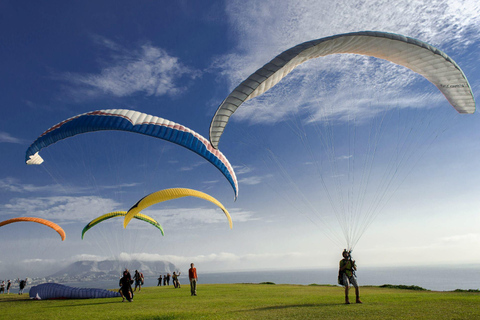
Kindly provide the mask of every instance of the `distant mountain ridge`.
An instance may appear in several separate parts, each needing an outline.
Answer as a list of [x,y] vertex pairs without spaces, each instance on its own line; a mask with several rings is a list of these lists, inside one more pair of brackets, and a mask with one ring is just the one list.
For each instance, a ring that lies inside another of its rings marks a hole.
[[118,279],[121,275],[124,269],[128,268],[133,276],[135,270],[142,272],[145,277],[154,276],[161,274],[171,273],[179,269],[174,264],[166,261],[147,261],[131,260],[127,261],[117,260],[108,260],[98,261],[84,260],[75,262],[63,269],[45,278],[48,280],[65,281],[88,281],[97,280]]

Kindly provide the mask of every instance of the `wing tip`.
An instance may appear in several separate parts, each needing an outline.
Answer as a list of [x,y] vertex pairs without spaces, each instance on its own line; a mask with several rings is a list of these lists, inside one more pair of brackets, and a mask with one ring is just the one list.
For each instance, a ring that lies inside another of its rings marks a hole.
[[42,157],[36,152],[35,154],[31,155],[30,155],[28,160],[26,160],[26,164],[31,165],[38,165],[43,163],[44,161]]

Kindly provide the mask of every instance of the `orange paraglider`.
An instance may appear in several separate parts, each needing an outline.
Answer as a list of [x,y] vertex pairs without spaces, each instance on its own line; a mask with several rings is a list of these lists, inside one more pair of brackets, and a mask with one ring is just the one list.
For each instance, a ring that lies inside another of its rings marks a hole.
[[12,223],[24,221],[27,222],[34,222],[42,224],[47,226],[55,230],[61,237],[62,241],[64,241],[66,236],[64,230],[58,225],[50,221],[41,218],[29,217],[21,217],[17,218],[14,218],[0,222],[0,227]]

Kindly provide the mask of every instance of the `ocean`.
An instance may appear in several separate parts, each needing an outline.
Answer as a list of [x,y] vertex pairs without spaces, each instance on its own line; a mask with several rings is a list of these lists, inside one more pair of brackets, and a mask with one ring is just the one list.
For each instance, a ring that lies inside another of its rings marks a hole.
[[[413,285],[434,291],[452,291],[456,289],[469,289],[480,290],[480,265],[465,267],[448,267],[444,266],[426,267],[368,268],[360,268],[357,273],[357,279],[360,286],[376,286],[385,284],[400,285]],[[317,284],[328,284],[333,285],[337,284],[338,269],[322,269],[254,271],[211,273],[204,273],[197,267],[199,285],[204,284],[253,283],[270,282],[277,284],[296,284],[300,285]],[[118,281],[105,281],[65,283],[63,284],[78,287],[86,287],[112,289],[118,287]],[[144,286],[157,286],[157,277],[146,277]],[[185,270],[180,277],[180,284],[188,284],[187,271]]]

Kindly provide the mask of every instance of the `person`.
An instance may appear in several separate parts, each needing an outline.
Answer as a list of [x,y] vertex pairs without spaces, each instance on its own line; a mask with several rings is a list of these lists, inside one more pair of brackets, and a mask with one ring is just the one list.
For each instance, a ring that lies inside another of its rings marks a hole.
[[11,280],[8,280],[7,285],[7,293],[8,295],[10,290],[11,284]]
[[2,281],[0,287],[0,293],[5,293],[5,281]]
[[163,280],[163,285],[166,286],[167,276],[168,275],[164,275]]
[[191,296],[196,296],[197,294],[196,290],[197,288],[197,283],[198,279],[197,272],[196,268],[195,268],[193,263],[191,263],[189,271],[189,276],[191,292]]
[[22,295],[23,295],[23,291],[27,283],[28,278],[24,279],[26,280],[22,280],[18,279],[19,283],[19,293],[17,294]]
[[172,277],[172,283],[173,281],[174,288],[180,288],[180,284],[178,278],[178,277],[181,273],[179,272],[177,275],[174,271]]
[[126,297],[126,299],[130,302],[134,301],[133,300],[133,291],[131,285],[133,282],[130,272],[126,269],[125,269],[121,278],[119,282],[119,286],[120,286],[119,292],[123,299],[122,302],[124,302]]
[[162,282],[162,276],[160,273],[158,280],[157,286],[161,286]]
[[167,279],[166,277],[167,285],[168,286],[169,286],[170,278],[171,276],[168,272],[167,275]]
[[139,288],[139,292],[141,290],[141,286],[143,283],[143,274],[137,270],[135,270],[134,281],[135,279],[135,287],[134,291],[136,291],[138,285]]
[[348,295],[349,289],[349,283],[355,287],[356,303],[362,303],[359,297],[359,290],[355,275],[356,267],[355,260],[351,259],[350,251],[345,250],[342,252],[343,258],[339,264],[339,283],[345,287],[345,304],[350,304]]

